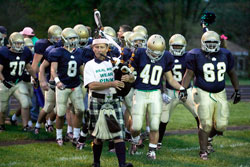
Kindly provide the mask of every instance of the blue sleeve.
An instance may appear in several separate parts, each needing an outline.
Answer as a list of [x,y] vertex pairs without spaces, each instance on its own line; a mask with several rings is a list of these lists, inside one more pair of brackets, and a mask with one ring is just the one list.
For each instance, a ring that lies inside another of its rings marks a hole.
[[48,57],[48,61],[51,62],[58,62],[60,57],[60,55],[58,51],[60,51],[56,48],[54,48],[49,52]]
[[41,40],[38,40],[35,44],[35,48],[34,46],[35,53],[43,55],[47,47],[46,42],[45,44],[42,38]]
[[3,65],[5,64],[5,59],[4,52],[5,54],[4,48],[5,47],[0,47],[0,64]]
[[29,48],[25,47],[24,52],[24,53],[27,57],[27,59],[25,61],[26,64],[30,64],[28,63],[32,62],[33,57],[32,53]]
[[195,71],[195,66],[196,68],[195,61],[195,55],[188,52],[185,58],[186,64],[186,68],[191,70],[194,71]]
[[167,61],[166,70],[165,72],[171,71],[173,69],[174,65],[174,56],[172,54],[168,53],[166,56],[168,57],[166,57]]
[[234,68],[234,58],[229,50],[227,53],[228,65],[228,67],[226,71],[229,72]]
[[83,61],[86,65],[86,63],[94,58],[94,53],[91,48],[85,48],[84,47],[83,52],[82,58],[83,56]]
[[134,53],[134,57],[132,57],[132,59],[131,63],[132,67],[136,69],[138,64],[139,64],[139,59],[141,52],[141,50],[140,49],[136,49],[138,50]]

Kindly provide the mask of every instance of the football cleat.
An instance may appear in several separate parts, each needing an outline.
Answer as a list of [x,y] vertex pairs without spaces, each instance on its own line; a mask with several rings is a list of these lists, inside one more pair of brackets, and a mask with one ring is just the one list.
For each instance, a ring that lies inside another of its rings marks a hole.
[[12,120],[12,118],[10,118],[11,125],[16,126],[17,126],[17,120]]
[[34,130],[33,127],[31,127],[27,125],[28,126],[23,127],[23,131],[26,132],[30,132]]
[[200,152],[199,154],[201,159],[204,160],[208,160],[208,154],[205,150],[205,152]]
[[50,133],[54,131],[54,129],[53,125],[48,125],[46,122],[45,124],[45,128],[46,132],[49,132]]
[[59,146],[63,146],[64,143],[62,139],[60,138],[56,140],[56,141]]
[[0,132],[2,132],[6,130],[5,127],[5,125],[0,125]]
[[40,132],[40,128],[35,127],[34,130],[34,134],[38,135]]
[[73,132],[70,132],[66,134],[65,138],[65,142],[70,142],[68,141],[73,142]]
[[207,146],[207,153],[209,154],[215,152],[215,151],[212,144],[212,140],[209,140]]
[[157,146],[156,150],[157,148],[157,150],[161,149],[162,145],[162,143],[158,143]]
[[156,155],[155,151],[151,150],[152,151],[148,151],[147,154],[147,158],[150,159],[155,160],[156,159]]
[[137,151],[137,145],[132,143],[130,149],[129,154],[131,155],[135,155]]
[[80,142],[77,138],[73,138],[72,144],[75,148],[76,147],[77,150],[82,150],[84,148],[85,144],[84,142]]
[[95,163],[92,164],[92,167],[100,167],[100,163],[95,162]]

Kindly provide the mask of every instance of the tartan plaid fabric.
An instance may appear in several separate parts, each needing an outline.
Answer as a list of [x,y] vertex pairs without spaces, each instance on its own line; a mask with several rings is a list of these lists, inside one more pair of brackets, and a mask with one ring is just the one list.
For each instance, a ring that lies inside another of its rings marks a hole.
[[[95,126],[98,119],[99,113],[101,108],[104,103],[105,105],[105,100],[103,99],[92,97],[90,97],[89,116],[90,114],[89,125],[89,130],[91,135],[94,130]],[[121,102],[119,98],[115,98],[117,99],[113,99],[113,101],[111,103],[113,106],[116,113],[116,115],[117,119],[120,124],[122,130],[121,131],[120,139],[124,139],[125,133],[125,129],[123,113],[121,107]]]

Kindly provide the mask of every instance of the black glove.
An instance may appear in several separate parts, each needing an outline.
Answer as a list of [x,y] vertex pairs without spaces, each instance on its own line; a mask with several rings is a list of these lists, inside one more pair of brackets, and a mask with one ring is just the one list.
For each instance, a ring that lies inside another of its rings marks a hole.
[[54,92],[55,90],[56,85],[55,81],[49,81],[49,86]]
[[232,94],[231,99],[233,99],[233,104],[237,104],[241,99],[241,95],[239,91],[240,90],[234,90],[236,91]]
[[9,82],[5,80],[2,81],[6,88],[7,87],[9,90],[12,86],[13,85]]
[[40,85],[38,78],[36,78],[34,79],[35,83],[33,85],[36,90]]
[[186,101],[187,97],[187,90],[185,88],[179,91],[179,99],[183,101],[184,103]]

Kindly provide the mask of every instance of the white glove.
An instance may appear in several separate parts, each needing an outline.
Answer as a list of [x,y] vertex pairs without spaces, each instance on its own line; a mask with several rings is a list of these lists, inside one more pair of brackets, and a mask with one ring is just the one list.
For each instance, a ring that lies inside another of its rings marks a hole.
[[164,103],[169,104],[171,102],[172,98],[165,93],[162,93],[162,98]]

